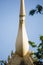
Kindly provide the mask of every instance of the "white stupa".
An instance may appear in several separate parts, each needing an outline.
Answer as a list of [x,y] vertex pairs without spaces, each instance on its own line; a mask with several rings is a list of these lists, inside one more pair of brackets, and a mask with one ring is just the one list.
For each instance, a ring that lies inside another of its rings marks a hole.
[[24,0],[19,0],[21,1],[20,12],[19,24],[19,28],[17,37],[16,42],[16,52],[14,54],[12,51],[11,58],[10,57],[9,55],[8,57],[8,61],[7,65],[33,65],[33,60],[30,54],[29,47],[28,39],[25,26],[25,18],[26,14],[25,9]]

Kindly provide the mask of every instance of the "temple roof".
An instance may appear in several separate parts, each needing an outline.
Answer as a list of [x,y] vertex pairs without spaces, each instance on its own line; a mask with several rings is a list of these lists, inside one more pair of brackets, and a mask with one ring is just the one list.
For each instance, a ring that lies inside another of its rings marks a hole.
[[20,56],[16,53],[15,52],[9,60],[7,65],[33,65],[33,61],[32,57],[31,57],[29,52],[23,57]]

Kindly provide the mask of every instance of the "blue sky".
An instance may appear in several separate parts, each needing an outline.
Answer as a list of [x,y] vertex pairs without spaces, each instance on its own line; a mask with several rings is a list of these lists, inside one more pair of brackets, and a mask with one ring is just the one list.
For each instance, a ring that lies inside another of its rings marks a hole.
[[[15,51],[15,47],[17,34],[18,30],[19,23],[19,19],[20,5],[20,0],[0,0],[0,59],[2,59],[7,60],[8,54],[9,56],[12,50]],[[37,43],[38,45],[39,41],[39,36],[42,35],[43,35],[43,15],[39,14],[32,16],[29,15],[29,11],[34,8],[35,8],[36,5],[39,4],[43,5],[43,0],[25,0],[26,14],[26,27],[28,38],[28,39]]]

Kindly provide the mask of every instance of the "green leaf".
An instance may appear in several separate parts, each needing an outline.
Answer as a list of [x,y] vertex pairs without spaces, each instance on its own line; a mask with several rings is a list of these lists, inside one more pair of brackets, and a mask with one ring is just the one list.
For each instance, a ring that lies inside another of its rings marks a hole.
[[38,4],[36,7],[37,10],[40,14],[43,8],[42,6]]
[[29,12],[30,15],[34,15],[36,10],[34,10],[34,9]]
[[29,43],[32,47],[36,47],[35,42],[33,42],[29,41]]
[[40,40],[43,41],[43,36],[40,36]]
[[43,55],[41,55],[42,60],[43,59]]
[[42,49],[40,47],[37,49],[40,53]]

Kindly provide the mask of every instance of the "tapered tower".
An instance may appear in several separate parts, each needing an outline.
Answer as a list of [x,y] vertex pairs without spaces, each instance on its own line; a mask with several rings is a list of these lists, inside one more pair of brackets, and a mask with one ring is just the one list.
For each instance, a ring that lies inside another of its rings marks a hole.
[[20,9],[19,22],[19,26],[18,33],[16,41],[16,52],[14,54],[12,51],[11,56],[10,58],[8,55],[8,61],[7,65],[33,65],[33,60],[30,54],[29,47],[28,39],[25,26],[25,18],[26,14],[25,9],[24,0],[20,0],[21,2]]
[[25,26],[25,18],[26,14],[25,9],[24,0],[21,0],[20,13],[19,26],[19,28],[17,37],[16,44],[16,52],[21,56],[25,56],[29,50],[29,46],[28,39]]

